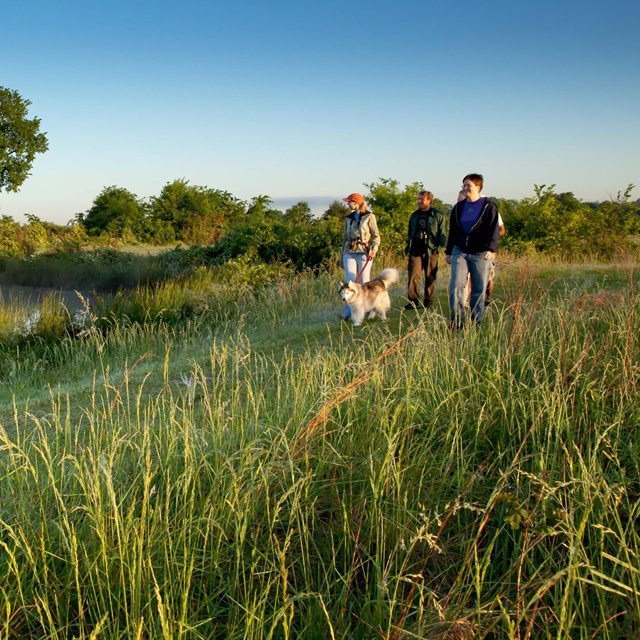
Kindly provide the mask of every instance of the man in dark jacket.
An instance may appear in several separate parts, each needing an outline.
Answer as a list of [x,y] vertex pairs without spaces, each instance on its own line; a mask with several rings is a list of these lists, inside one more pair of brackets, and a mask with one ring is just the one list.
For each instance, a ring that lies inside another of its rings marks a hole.
[[460,328],[465,322],[465,293],[468,275],[471,281],[471,295],[470,299],[471,317],[477,325],[481,322],[485,307],[485,293],[494,257],[498,247],[499,232],[498,211],[496,204],[487,198],[480,195],[483,185],[483,177],[479,174],[468,174],[463,180],[462,188],[466,198],[455,205],[451,211],[448,238],[445,253],[445,261],[452,266],[449,297],[452,328]]
[[422,306],[420,300],[420,283],[423,271],[425,275],[424,294],[424,308],[432,307],[438,268],[439,250],[445,246],[446,240],[444,215],[440,210],[430,207],[434,196],[430,191],[421,191],[418,195],[418,208],[411,216],[409,220],[407,242],[404,254],[408,256],[408,296],[409,302],[404,309],[416,309]]

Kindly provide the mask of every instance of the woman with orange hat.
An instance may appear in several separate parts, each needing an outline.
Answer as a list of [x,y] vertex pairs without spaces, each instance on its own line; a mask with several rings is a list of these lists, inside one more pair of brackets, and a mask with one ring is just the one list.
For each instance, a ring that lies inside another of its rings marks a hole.
[[[380,236],[375,216],[368,208],[363,196],[358,193],[353,193],[342,200],[348,204],[350,211],[345,219],[344,230],[344,237],[342,249],[342,261],[344,269],[346,282],[351,281],[365,283],[370,280],[371,263],[377,252],[380,245]],[[349,319],[351,315],[350,305],[345,305],[344,319]]]

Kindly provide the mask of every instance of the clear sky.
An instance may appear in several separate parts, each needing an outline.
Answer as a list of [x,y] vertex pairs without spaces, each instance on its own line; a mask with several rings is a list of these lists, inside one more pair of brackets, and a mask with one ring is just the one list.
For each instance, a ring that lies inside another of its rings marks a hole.
[[39,117],[50,142],[49,152],[36,157],[31,176],[17,194],[0,193],[0,212],[22,222],[26,212],[60,224],[87,210],[105,186],[124,187],[142,199],[159,194],[165,184],[176,179],[229,192],[244,200],[267,194],[281,207],[305,199],[317,210],[379,178],[395,178],[403,185],[419,180],[445,202],[453,202],[465,173],[483,173],[486,194],[519,199],[533,194],[533,184],[554,184],[584,200],[605,200],[635,183],[634,197],[640,197],[640,3],[636,0],[579,1],[565,0],[458,2],[352,0],[184,0],[180,2],[127,0],[21,0],[3,6],[1,84],[32,102],[28,115]]

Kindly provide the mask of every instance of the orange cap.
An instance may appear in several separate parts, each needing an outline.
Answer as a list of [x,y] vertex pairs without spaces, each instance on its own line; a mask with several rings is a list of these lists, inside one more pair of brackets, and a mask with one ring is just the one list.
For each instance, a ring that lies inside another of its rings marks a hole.
[[359,205],[362,205],[364,202],[364,198],[361,194],[357,193],[353,193],[351,194],[345,198],[343,198],[343,201],[348,202],[354,202]]

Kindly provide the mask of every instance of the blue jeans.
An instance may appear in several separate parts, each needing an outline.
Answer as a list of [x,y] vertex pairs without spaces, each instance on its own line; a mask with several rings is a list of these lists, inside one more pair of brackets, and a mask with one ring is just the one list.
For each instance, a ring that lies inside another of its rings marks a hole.
[[455,246],[452,252],[451,275],[449,294],[449,300],[452,326],[457,328],[463,325],[466,319],[465,302],[468,276],[470,276],[471,284],[471,295],[470,300],[471,318],[476,324],[480,324],[485,311],[485,293],[493,260],[484,260],[485,252],[477,253],[466,253]]
[[[343,264],[345,276],[345,282],[351,281],[356,282],[356,277],[362,270],[358,283],[363,284],[369,281],[372,263],[371,259],[367,264],[367,255],[362,253],[345,253],[343,256]],[[351,308],[347,303],[344,307],[344,317],[347,319],[351,317]]]

